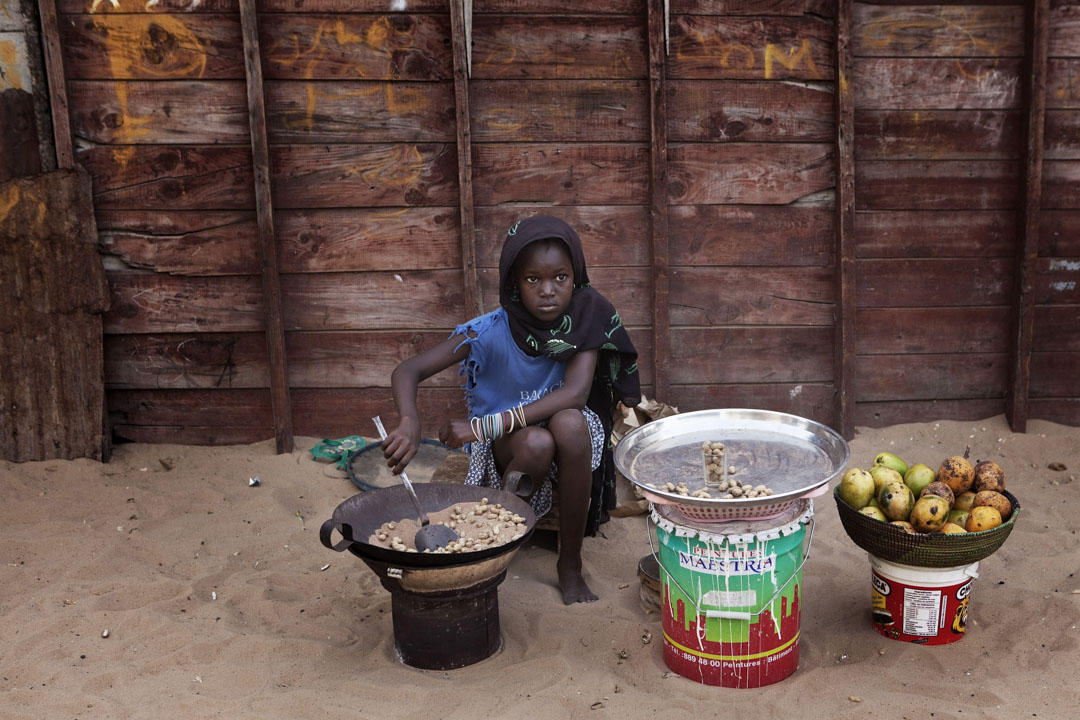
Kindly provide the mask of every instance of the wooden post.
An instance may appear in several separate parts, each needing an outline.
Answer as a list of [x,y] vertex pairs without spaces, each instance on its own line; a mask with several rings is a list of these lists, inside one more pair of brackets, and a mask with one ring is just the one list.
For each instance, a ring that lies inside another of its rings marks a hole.
[[1005,409],[1013,432],[1025,432],[1029,406],[1030,371],[1035,305],[1033,288],[1037,264],[1041,202],[1042,169],[1048,62],[1049,0],[1034,0],[1026,4],[1025,64],[1023,77],[1025,105],[1022,162],[1025,174],[1022,183],[1024,201],[1018,220],[1013,335],[1010,363],[1010,381]]
[[855,191],[853,63],[850,44],[852,17],[852,0],[839,0],[837,8],[836,119],[836,188],[835,207],[836,239],[836,300],[834,372],[836,387],[835,415],[839,433],[848,440],[854,436],[854,398],[853,393],[856,302],[855,298],[854,195]]
[[253,159],[255,192],[265,318],[271,390],[271,397],[277,453],[292,452],[294,445],[283,324],[281,312],[276,242],[274,229],[270,177],[270,169],[261,61],[255,0],[239,0],[244,51],[249,117]]
[[666,106],[665,0],[647,0],[647,15],[650,133],[650,222],[653,274],[653,309],[654,397],[663,402],[670,401],[670,384],[666,366],[670,358],[669,263],[667,165],[666,151],[667,141]]
[[73,145],[70,126],[70,119],[65,76],[61,51],[55,0],[38,0],[44,52],[58,169],[71,169],[75,167]]
[[476,266],[475,235],[475,225],[471,168],[471,139],[469,93],[469,49],[467,45],[471,32],[462,0],[449,0],[450,8],[453,55],[456,116],[459,192],[459,206],[464,297],[466,316],[476,316],[482,313],[482,307]]

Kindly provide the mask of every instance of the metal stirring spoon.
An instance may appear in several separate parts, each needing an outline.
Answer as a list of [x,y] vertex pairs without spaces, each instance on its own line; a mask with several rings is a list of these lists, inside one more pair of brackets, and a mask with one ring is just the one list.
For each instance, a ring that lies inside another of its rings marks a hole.
[[[433,551],[459,539],[459,535],[452,529],[447,526],[439,524],[431,525],[428,517],[423,508],[405,471],[401,471],[400,478],[405,486],[419,516],[421,526],[415,536],[414,544],[418,552]],[[381,440],[385,441],[387,434],[379,415],[372,418]]]

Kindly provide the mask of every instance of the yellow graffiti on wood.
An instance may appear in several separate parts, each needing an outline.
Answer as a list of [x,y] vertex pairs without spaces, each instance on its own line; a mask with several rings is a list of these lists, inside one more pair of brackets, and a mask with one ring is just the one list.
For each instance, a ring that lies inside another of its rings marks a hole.
[[388,152],[371,166],[360,167],[350,166],[345,168],[346,177],[359,177],[366,183],[377,186],[400,187],[414,183],[420,176],[423,169],[423,158],[418,148],[413,145],[398,145],[390,148]]
[[19,203],[20,196],[20,192],[17,185],[11,184],[2,195],[0,193],[0,222],[6,219],[11,210]]
[[764,56],[764,78],[773,79],[773,64],[778,63],[789,71],[793,71],[801,64],[805,64],[808,71],[816,78],[822,77],[812,58],[810,42],[804,39],[798,49],[788,48],[786,55],[783,50],[776,45],[771,43],[766,44]]
[[1060,87],[1052,92],[1059,99],[1063,100],[1070,99],[1076,99],[1080,98],[1080,77],[1071,78]]
[[[749,47],[740,43],[729,43],[718,38],[707,38],[699,31],[691,29],[685,34],[691,41],[687,43],[679,43],[676,49],[676,56],[681,60],[693,61],[698,60],[717,60],[722,68],[734,67],[735,58],[742,57],[743,61],[742,70],[752,70],[755,66],[756,60],[753,50]],[[689,48],[684,47],[689,43]]]
[[34,217],[28,222],[17,214],[10,220],[17,225],[18,234],[29,241],[36,251],[41,250],[35,231],[40,230],[44,225],[47,212],[47,206],[41,199],[30,194],[24,195],[16,184],[11,184],[0,196],[0,226],[12,215],[13,210],[33,204]]
[[[301,49],[301,36],[294,32],[290,38],[291,45],[281,57],[274,57],[281,46],[273,46],[268,54],[271,62],[287,67],[300,73],[303,78],[313,80],[318,69],[328,60],[337,60],[337,53],[327,45],[332,41],[340,48],[350,45],[366,47],[384,55],[391,61],[395,51],[414,46],[412,31],[394,30],[388,17],[378,17],[359,32],[350,31],[343,20],[320,22],[308,46]],[[306,104],[303,111],[287,111],[283,122],[288,129],[314,130],[314,119],[320,100],[331,101],[354,97],[369,97],[380,92],[384,94],[385,106],[390,114],[414,112],[427,108],[431,103],[420,90],[395,88],[392,83],[351,92],[331,92],[318,88],[309,82],[306,86]],[[367,74],[361,61],[352,60],[343,63],[342,68],[335,73],[342,78],[352,77],[365,78]]]
[[[184,22],[170,15],[116,15],[102,21],[94,21],[94,28],[103,36],[112,78],[152,76],[164,78],[202,77],[206,71],[207,49],[204,43]],[[151,132],[152,116],[138,116],[131,111],[129,100],[129,83],[117,79],[113,85],[118,105],[115,142],[128,145]],[[125,165],[130,156],[116,155]]]
[[23,87],[22,78],[23,73],[20,68],[19,56],[15,42],[8,40],[0,40],[0,90],[6,86],[17,90],[27,90]]
[[992,65],[996,67],[1005,42],[993,40],[989,31],[997,24],[992,18],[988,20],[981,9],[940,7],[936,12],[906,12],[899,15],[882,17],[868,23],[863,34],[863,44],[869,48],[894,49],[899,53],[927,47],[929,55],[935,57],[962,56],[954,62],[962,76],[968,79],[984,79],[994,71],[972,71],[962,58],[995,58]]

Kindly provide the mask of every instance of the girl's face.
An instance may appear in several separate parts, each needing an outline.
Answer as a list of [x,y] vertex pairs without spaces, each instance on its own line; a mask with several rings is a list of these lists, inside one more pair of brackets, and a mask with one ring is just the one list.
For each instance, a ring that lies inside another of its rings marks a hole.
[[519,255],[515,262],[515,281],[523,304],[527,311],[541,322],[548,323],[560,318],[570,303],[574,284],[574,275],[570,255],[564,244],[558,240],[542,240],[529,244]]

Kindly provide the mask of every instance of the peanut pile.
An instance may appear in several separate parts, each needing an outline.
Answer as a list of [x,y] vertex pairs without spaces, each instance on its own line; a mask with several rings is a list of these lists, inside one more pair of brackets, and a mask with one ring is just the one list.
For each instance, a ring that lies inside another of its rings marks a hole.
[[[446,553],[467,553],[499,546],[519,539],[527,530],[525,518],[497,504],[490,504],[485,496],[480,502],[469,502],[459,503],[440,511],[428,514],[430,523],[446,525],[457,532],[459,539],[442,548],[423,552]],[[420,527],[418,519],[407,518],[399,521],[383,523],[368,539],[368,543],[401,552],[417,552],[413,539]]]

